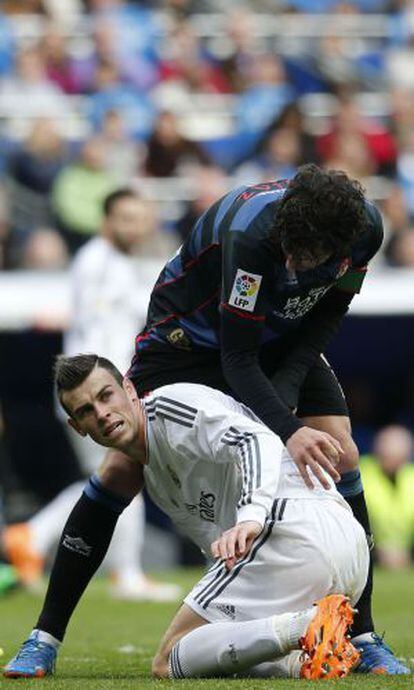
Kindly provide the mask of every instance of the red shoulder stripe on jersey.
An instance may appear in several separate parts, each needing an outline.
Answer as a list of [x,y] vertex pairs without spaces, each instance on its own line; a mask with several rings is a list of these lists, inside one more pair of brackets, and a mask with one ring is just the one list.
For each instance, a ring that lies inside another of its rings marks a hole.
[[180,275],[176,277],[159,284],[159,285],[154,286],[154,291],[155,291],[165,286],[170,285],[185,277],[185,271],[191,268],[200,261],[204,254],[213,248],[221,246],[218,243],[212,243],[206,247],[193,259],[192,259],[184,265],[184,271]]
[[248,320],[259,321],[263,321],[265,320],[265,316],[258,316],[251,314],[244,313],[240,312],[240,310],[233,308],[227,304],[226,303],[222,303],[221,302],[220,307],[222,307],[228,311],[240,317]]

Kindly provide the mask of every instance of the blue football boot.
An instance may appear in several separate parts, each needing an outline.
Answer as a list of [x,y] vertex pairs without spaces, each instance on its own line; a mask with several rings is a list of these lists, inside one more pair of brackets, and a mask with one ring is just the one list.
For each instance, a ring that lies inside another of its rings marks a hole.
[[5,677],[12,678],[41,678],[54,673],[57,654],[57,649],[51,644],[38,640],[39,631],[33,631],[28,640],[23,643],[19,651],[4,668],[3,673]]
[[384,675],[407,675],[412,673],[412,670],[400,661],[397,658],[389,647],[377,633],[369,633],[369,639],[356,640],[352,640],[352,643],[360,653],[360,660],[358,665],[353,671],[360,673]]

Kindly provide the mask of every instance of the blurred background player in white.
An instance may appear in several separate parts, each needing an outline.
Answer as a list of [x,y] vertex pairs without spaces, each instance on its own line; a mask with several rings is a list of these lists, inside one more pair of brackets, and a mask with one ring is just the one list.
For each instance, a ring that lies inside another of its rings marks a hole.
[[[73,304],[71,322],[64,340],[65,353],[72,356],[80,352],[99,351],[112,360],[122,372],[127,372],[131,359],[135,334],[145,322],[149,288],[159,272],[167,247],[159,242],[156,221],[152,206],[130,189],[123,188],[110,193],[104,200],[101,233],[86,243],[76,254],[71,267],[71,276]],[[180,595],[180,588],[173,584],[155,582],[144,575],[141,562],[144,536],[145,514],[143,498],[138,496],[126,509],[118,522],[104,566],[111,576],[111,593],[118,598],[131,599],[174,600]],[[84,481],[69,486],[26,523],[18,523],[7,528],[3,538],[6,553],[28,586],[34,587],[40,581],[46,556],[57,542],[71,509],[82,493]],[[103,459],[103,450],[89,438],[82,439],[72,431],[70,438],[86,476],[97,470]],[[163,256],[156,260],[161,251]]]

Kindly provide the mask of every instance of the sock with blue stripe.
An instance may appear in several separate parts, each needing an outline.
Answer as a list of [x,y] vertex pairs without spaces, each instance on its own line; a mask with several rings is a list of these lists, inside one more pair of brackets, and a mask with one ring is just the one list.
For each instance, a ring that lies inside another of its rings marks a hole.
[[[360,471],[357,469],[343,474],[340,481],[337,485],[338,490],[349,504],[356,519],[364,529],[367,536],[368,544],[371,545],[372,541],[372,536],[370,522],[364,494]],[[374,626],[372,614],[373,567],[372,556],[370,554],[370,563],[366,586],[359,600],[356,605],[358,612],[355,616],[351,632],[354,637],[374,630]]]
[[107,551],[119,516],[130,500],[109,491],[102,486],[98,477],[94,475],[89,480],[80,498],[74,507],[64,527],[50,578],[44,605],[37,623],[36,628],[49,634],[61,641],[73,611],[94,574],[102,562]]

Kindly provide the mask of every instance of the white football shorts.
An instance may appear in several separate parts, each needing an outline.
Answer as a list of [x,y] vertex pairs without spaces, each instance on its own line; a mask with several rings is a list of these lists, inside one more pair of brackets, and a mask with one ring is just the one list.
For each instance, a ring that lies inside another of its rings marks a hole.
[[303,609],[313,605],[315,601],[329,594],[336,593],[348,595],[353,604],[357,602],[364,588],[368,574],[369,554],[365,532],[354,518],[350,509],[339,501],[327,498],[321,500],[293,498],[289,499],[277,499],[262,532],[255,541],[248,555],[237,563],[232,570],[227,571],[221,561],[217,561],[194,587],[184,600],[191,609],[209,622],[228,621],[245,621]]

